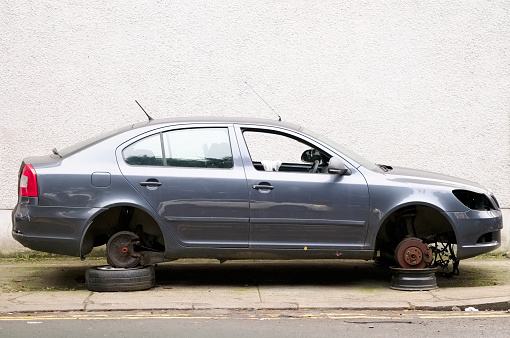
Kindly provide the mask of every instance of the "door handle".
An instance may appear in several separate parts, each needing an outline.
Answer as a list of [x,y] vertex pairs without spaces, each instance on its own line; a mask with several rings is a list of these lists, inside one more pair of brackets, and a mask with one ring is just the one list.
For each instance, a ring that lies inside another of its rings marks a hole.
[[143,186],[161,186],[162,184],[162,183],[156,180],[157,181],[150,181],[140,182],[140,185]]
[[258,190],[273,190],[274,188],[274,186],[267,184],[256,184],[258,185],[253,185],[252,188]]

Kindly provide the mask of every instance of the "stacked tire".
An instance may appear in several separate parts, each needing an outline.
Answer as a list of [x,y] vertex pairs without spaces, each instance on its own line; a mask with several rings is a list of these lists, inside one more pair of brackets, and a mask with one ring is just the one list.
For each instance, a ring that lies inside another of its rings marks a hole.
[[147,290],[155,286],[155,271],[154,266],[139,266],[131,268],[117,268],[107,265],[104,266],[92,267],[86,270],[85,281],[88,289],[92,291],[101,292],[121,292]]

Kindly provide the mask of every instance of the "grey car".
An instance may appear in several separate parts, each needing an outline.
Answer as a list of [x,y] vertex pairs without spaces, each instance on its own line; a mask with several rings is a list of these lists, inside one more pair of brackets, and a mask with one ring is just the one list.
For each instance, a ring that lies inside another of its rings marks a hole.
[[14,238],[26,247],[36,250],[85,258],[94,247],[106,245],[107,260],[112,267],[127,268],[183,258],[246,259],[388,259],[404,268],[421,268],[453,259],[456,264],[459,260],[486,253],[499,247],[502,216],[495,196],[481,185],[461,179],[423,171],[374,164],[339,145],[302,127],[288,123],[256,119],[203,118],[154,120],[129,126],[45,156],[24,158],[19,171],[19,200],[12,213]]

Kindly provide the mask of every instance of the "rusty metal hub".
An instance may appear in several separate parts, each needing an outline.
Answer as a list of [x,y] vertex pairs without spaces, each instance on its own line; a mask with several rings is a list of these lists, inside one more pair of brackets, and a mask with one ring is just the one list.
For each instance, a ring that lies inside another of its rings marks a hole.
[[396,249],[395,254],[395,259],[400,267],[407,269],[422,269],[430,265],[433,259],[432,252],[428,245],[418,238],[411,237],[407,238],[400,242]]

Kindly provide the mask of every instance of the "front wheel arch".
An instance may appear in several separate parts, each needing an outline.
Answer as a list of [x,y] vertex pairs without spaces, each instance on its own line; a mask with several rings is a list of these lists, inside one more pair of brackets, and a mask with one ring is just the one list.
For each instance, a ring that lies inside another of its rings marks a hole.
[[375,242],[374,259],[376,257],[393,259],[395,250],[398,244],[407,237],[416,237],[422,239],[431,239],[440,235],[447,236],[452,243],[456,243],[456,237],[455,230],[451,222],[440,209],[434,206],[423,204],[409,204],[395,209],[382,221],[376,236]]

